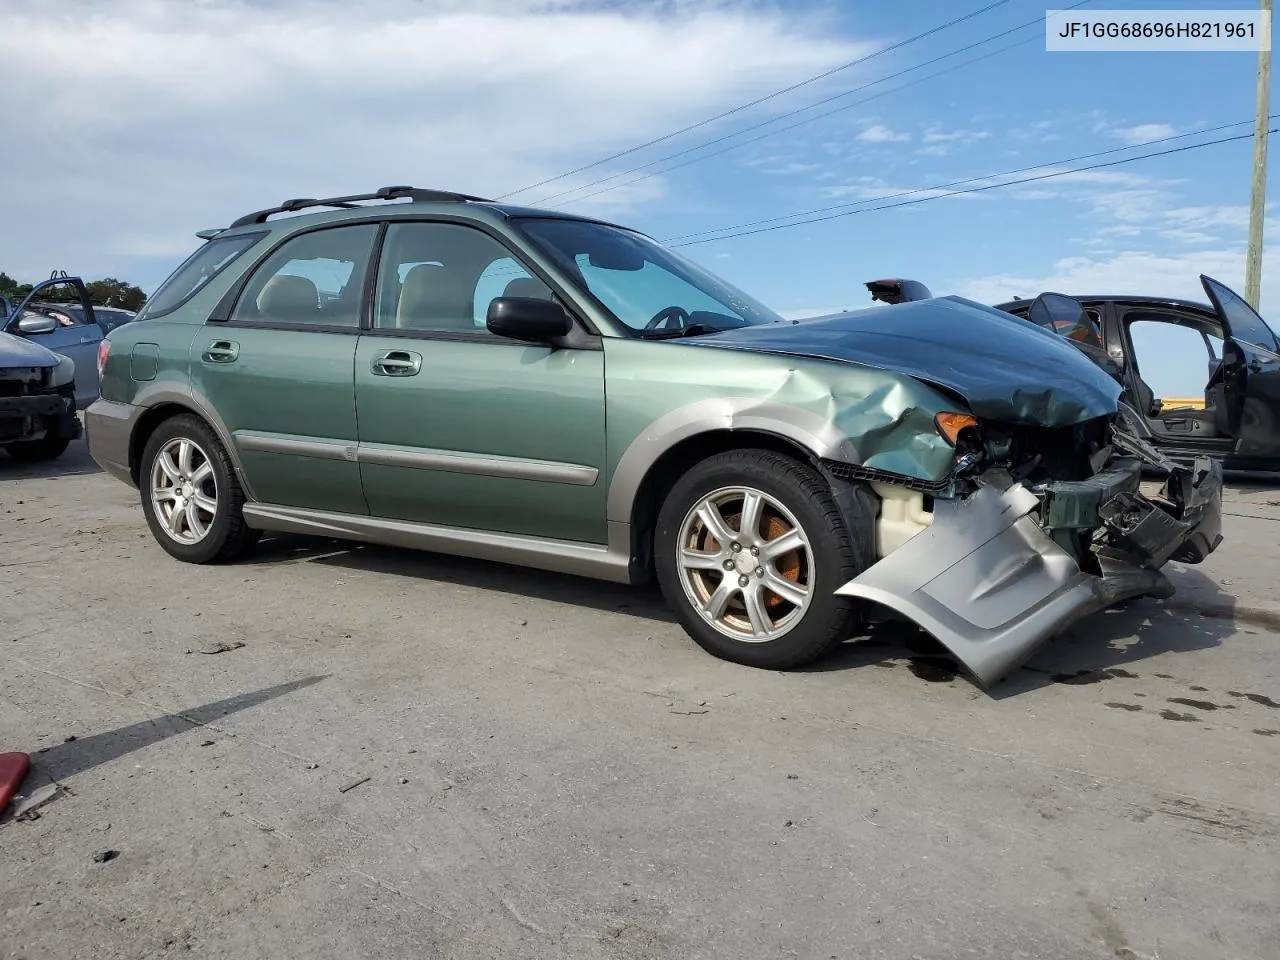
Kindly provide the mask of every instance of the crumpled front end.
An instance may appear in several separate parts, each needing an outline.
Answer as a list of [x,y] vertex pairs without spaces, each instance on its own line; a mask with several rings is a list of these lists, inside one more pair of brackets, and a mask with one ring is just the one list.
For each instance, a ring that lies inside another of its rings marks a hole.
[[52,432],[70,439],[80,436],[81,426],[76,414],[74,383],[52,386],[50,380],[51,366],[12,367],[0,367],[0,444],[38,440]]
[[[970,451],[958,451],[951,495],[934,498],[931,522],[836,593],[878,602],[906,616],[934,635],[985,688],[1021,664],[1039,645],[1080,618],[1131,597],[1170,597],[1174,587],[1159,569],[1171,559],[1193,564],[1202,561],[1221,541],[1221,466],[1208,458],[1199,458],[1191,468],[1174,464],[1123,431],[1101,421],[1058,434],[994,429],[982,441],[970,436]],[[1139,490],[1144,467],[1159,469],[1168,475],[1160,494],[1148,497]]]

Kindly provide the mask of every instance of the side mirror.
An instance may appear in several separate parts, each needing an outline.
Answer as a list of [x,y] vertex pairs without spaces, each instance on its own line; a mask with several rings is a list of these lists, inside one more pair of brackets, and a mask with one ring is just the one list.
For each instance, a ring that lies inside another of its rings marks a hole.
[[42,335],[54,332],[58,329],[58,323],[54,318],[41,314],[36,314],[20,318],[17,327],[18,332],[27,335]]
[[1052,332],[1064,333],[1082,323],[1087,323],[1087,315],[1080,301],[1066,295],[1054,293],[1042,293],[1032,302],[1027,315],[1028,320]]
[[1066,295],[1055,293],[1043,293],[1034,300],[1028,310],[1027,319],[1033,323],[1076,343],[1101,349],[1103,345],[1101,331],[1091,318],[1079,300]]
[[560,304],[553,301],[536,298],[515,298],[501,297],[492,300],[487,311],[486,324],[488,330],[496,335],[533,343],[545,343],[557,340],[568,335],[572,329],[572,319]]

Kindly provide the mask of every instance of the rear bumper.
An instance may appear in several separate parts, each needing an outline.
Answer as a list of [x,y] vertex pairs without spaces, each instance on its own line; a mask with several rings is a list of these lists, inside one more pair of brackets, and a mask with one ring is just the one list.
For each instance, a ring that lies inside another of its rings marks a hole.
[[[1152,500],[1139,493],[1140,462],[1127,459],[1084,482],[1052,484],[1037,493],[997,472],[985,474],[975,492],[964,498],[936,501],[932,525],[840,589],[837,594],[878,602],[912,619],[944,644],[983,687],[992,685],[1023,662],[1044,641],[1081,618],[1132,596],[1172,596],[1173,586],[1159,569],[1170,558],[1197,563],[1221,542],[1221,468],[1209,460],[1172,474],[1162,497]],[[1105,531],[1108,545],[1096,555],[1101,574],[1086,571],[1052,534],[1069,531]]]
[[130,462],[130,445],[134,427],[138,419],[145,411],[145,407],[99,399],[88,407],[85,413],[85,433],[90,455],[105,472],[126,483],[134,485]]

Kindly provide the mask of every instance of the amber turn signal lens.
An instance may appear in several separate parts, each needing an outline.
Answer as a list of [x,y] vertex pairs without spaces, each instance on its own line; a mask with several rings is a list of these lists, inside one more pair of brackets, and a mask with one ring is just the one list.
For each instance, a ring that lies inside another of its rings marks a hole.
[[935,424],[938,431],[953,447],[957,445],[957,440],[962,431],[971,427],[977,427],[978,423],[977,419],[972,415],[954,412],[943,412],[936,415]]

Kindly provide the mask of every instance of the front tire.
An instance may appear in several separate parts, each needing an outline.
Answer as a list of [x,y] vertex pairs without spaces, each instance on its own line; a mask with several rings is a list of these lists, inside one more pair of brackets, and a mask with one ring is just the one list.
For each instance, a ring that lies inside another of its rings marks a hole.
[[143,453],[139,478],[144,513],[155,540],[171,555],[186,562],[201,564],[228,561],[244,553],[260,535],[244,521],[242,510],[245,498],[229,456],[214,431],[203,420],[191,415],[179,415],[163,422],[149,438]]
[[56,435],[48,435],[40,439],[11,443],[5,447],[6,452],[15,460],[21,462],[40,462],[56,459],[64,453],[70,443],[69,439]]
[[861,626],[860,605],[856,600],[836,596],[834,591],[868,567],[874,511],[866,498],[851,498],[851,531],[826,482],[813,468],[793,458],[762,450],[739,450],[716,455],[696,465],[674,484],[659,513],[655,533],[655,568],[665,598],[686,631],[702,648],[722,659],[765,669],[787,669],[809,664],[852,635]]

